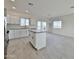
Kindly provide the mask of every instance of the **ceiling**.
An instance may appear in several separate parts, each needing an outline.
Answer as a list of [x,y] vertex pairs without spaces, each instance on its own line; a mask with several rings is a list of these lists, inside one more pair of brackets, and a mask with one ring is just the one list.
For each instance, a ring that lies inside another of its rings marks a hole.
[[[74,6],[74,0],[15,0],[15,2],[11,2],[11,0],[4,0],[4,7],[7,8],[8,12],[9,11],[15,11],[21,13],[19,12],[24,13],[25,13],[25,9],[26,10],[30,11],[27,13],[29,13],[35,17],[40,17],[38,18],[42,17],[51,16],[49,17],[57,16],[66,15],[74,12],[74,8],[70,8],[73,6]],[[16,6],[16,9],[14,10],[12,8],[12,6]],[[33,6],[28,5],[28,3],[33,3]]]

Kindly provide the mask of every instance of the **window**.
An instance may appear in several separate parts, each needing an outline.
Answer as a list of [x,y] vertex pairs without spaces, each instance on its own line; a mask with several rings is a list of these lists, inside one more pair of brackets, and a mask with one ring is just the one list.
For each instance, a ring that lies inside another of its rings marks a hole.
[[53,28],[61,28],[62,26],[62,21],[53,21]]
[[46,30],[46,22],[42,22],[42,29],[45,30]]
[[37,24],[37,29],[41,29],[41,21],[38,21]]
[[25,18],[21,18],[20,23],[21,26],[25,26]]
[[29,25],[29,19],[23,18],[21,18],[20,21],[20,25],[23,26]]
[[37,29],[42,30],[46,30],[46,22],[42,21],[38,21],[37,24]]
[[26,19],[26,25],[29,25],[29,19]]

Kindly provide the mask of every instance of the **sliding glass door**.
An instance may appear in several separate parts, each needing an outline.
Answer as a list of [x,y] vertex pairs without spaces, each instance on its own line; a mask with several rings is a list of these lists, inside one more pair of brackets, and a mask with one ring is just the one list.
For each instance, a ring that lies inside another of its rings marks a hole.
[[46,30],[46,22],[44,21],[38,21],[37,24],[37,29],[40,30]]

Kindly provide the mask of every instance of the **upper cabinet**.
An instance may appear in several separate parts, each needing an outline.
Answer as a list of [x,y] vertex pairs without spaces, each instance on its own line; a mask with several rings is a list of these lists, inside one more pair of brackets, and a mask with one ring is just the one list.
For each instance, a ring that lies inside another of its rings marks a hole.
[[19,17],[17,16],[11,15],[13,16],[8,15],[7,18],[7,23],[12,24],[19,24],[20,20],[19,22]]

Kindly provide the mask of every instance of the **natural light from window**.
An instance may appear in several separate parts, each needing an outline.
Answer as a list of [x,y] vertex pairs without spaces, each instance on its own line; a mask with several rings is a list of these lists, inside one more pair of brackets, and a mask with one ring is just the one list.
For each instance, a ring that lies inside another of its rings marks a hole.
[[38,21],[37,24],[37,29],[40,30],[46,30],[46,22],[44,21]]
[[20,25],[23,26],[28,26],[29,24],[29,19],[23,18],[21,18],[20,21]]
[[53,21],[53,28],[61,28],[62,26],[62,21]]

